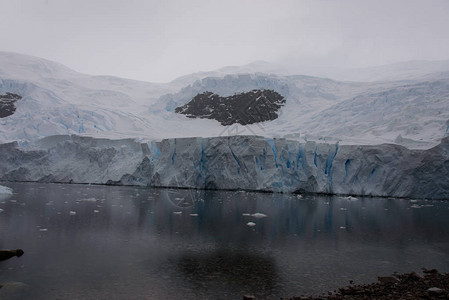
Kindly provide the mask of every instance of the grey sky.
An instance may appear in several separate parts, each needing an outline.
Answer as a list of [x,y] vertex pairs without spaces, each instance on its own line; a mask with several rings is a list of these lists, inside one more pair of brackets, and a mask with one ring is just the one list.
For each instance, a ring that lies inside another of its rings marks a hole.
[[434,60],[449,59],[449,0],[341,0],[290,1],[286,0],[228,0],[224,1],[202,0],[177,1],[131,0],[0,0],[0,50],[16,52],[38,56],[59,62],[81,72],[92,74],[112,75],[150,81],[168,81],[179,76],[199,71],[211,70],[229,65],[239,65],[261,60],[297,65],[305,63],[337,67],[341,66],[358,67],[385,64],[400,61],[420,59]]

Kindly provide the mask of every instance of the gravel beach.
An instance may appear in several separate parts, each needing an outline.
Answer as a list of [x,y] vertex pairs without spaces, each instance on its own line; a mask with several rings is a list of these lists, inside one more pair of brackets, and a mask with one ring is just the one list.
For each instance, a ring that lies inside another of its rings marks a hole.
[[382,277],[378,277],[378,282],[364,285],[358,285],[352,284],[343,288],[317,296],[302,296],[290,298],[280,298],[284,300],[320,300],[361,299],[365,300],[372,299],[380,300],[385,299],[391,300],[396,299],[406,300],[411,299],[449,299],[449,273],[443,274],[439,273],[436,269],[428,270],[423,268],[421,275],[415,272],[402,274],[396,273],[390,276]]

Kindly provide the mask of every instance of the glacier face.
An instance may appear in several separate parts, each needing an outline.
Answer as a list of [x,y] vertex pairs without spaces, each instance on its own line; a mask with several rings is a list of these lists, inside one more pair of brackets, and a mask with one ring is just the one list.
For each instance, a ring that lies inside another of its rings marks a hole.
[[412,150],[396,145],[389,144],[360,146],[310,142],[303,143],[291,140],[266,138],[258,136],[230,136],[224,137],[167,139],[157,142],[142,143],[131,139],[113,140],[74,136],[54,136],[40,141],[39,149],[29,150],[22,149],[17,143],[0,144],[0,180],[135,185],[163,187],[219,189],[239,189],[278,192],[303,192],[339,194],[449,199],[449,138],[444,138],[440,144],[428,150]]

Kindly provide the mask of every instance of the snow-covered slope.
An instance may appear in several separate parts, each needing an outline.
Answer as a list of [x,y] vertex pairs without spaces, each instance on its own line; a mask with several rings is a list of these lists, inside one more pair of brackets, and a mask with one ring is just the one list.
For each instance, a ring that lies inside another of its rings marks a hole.
[[327,73],[323,72],[324,75],[337,80],[354,81],[362,81],[366,82],[383,81],[406,80],[423,80],[427,78],[449,78],[449,60],[442,60],[440,61],[413,61],[403,62],[380,66],[365,68],[349,69],[345,70],[333,71]]
[[144,106],[168,91],[164,85],[148,83],[107,76],[90,76],[78,73],[59,64],[38,58],[11,53],[0,52],[0,94],[10,92],[23,96],[22,100],[18,102],[15,114],[0,121],[0,142],[17,140],[26,141],[34,141],[43,137],[55,134],[84,134],[114,137],[127,136],[139,136],[136,134],[149,126],[138,113],[145,110]]
[[[354,82],[341,82],[329,79],[301,75],[287,76],[270,64],[260,62],[242,67],[229,67],[210,73],[199,73],[164,84],[156,84],[105,76],[91,76],[78,73],[59,64],[38,58],[11,53],[0,52],[0,94],[14,93],[23,97],[17,104],[17,109],[13,115],[0,119],[0,143],[18,141],[23,145],[31,144],[44,137],[61,134],[74,134],[108,138],[135,138],[149,140],[188,137],[210,137],[228,135],[259,135],[269,137],[285,137],[291,139],[336,142],[343,144],[363,144],[396,143],[412,148],[429,148],[435,146],[448,132],[449,110],[445,104],[449,102],[448,88],[449,80],[443,76],[446,65],[426,64],[422,62],[414,66],[414,75],[419,68],[422,74],[439,69],[439,73],[412,80],[407,72],[406,81]],[[276,120],[244,126],[235,125],[225,126],[214,120],[193,119],[174,113],[174,108],[185,104],[198,94],[208,91],[224,97],[256,89],[271,89],[287,99]],[[256,71],[271,70],[279,75],[250,72],[252,68]]]

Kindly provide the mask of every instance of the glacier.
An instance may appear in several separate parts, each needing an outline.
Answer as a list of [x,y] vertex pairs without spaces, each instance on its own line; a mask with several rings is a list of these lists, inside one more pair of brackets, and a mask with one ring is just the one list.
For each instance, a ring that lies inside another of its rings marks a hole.
[[[294,193],[320,193],[371,196],[386,196],[449,199],[448,174],[449,103],[449,64],[420,62],[389,66],[371,70],[355,81],[337,81],[333,79],[266,71],[275,69],[259,64],[188,75],[168,83],[150,83],[108,76],[94,76],[78,73],[62,65],[44,59],[0,51],[0,94],[13,93],[21,97],[13,114],[0,119],[0,181],[28,181],[132,185],[185,188],[247,190]],[[190,118],[175,113],[174,109],[187,103],[196,95],[208,91],[227,97],[256,89],[269,89],[280,93],[286,101],[275,120],[246,125],[223,126],[215,120]],[[362,82],[363,78],[370,78],[377,81]]]
[[[424,70],[437,72],[423,76],[399,78],[395,81],[355,82],[340,81],[303,75],[291,75],[256,72],[258,68],[252,65],[247,68],[227,68],[220,71],[186,76],[168,83],[150,83],[108,76],[94,76],[78,73],[57,63],[38,58],[12,53],[0,52],[0,94],[14,93],[22,97],[14,114],[0,120],[0,143],[17,141],[22,144],[33,143],[42,138],[54,135],[80,135],[112,139],[139,138],[149,141],[169,138],[221,136],[226,131],[233,131],[237,134],[266,136],[270,138],[281,137],[300,141],[335,142],[342,144],[372,144],[393,143],[416,149],[428,149],[438,144],[443,137],[448,135],[449,112],[447,105],[449,98],[449,72],[444,72],[445,65]],[[255,89],[271,89],[281,94],[286,100],[285,106],[280,110],[278,119],[249,126],[234,126],[227,128],[214,120],[192,119],[174,113],[174,109],[189,102],[195,95],[208,91],[227,97]]]
[[280,138],[269,138],[258,136],[227,136],[208,138],[182,138],[164,139],[160,141],[142,142],[131,139],[114,140],[71,135],[43,138],[35,149],[24,149],[16,142],[0,144],[0,180],[96,184],[131,185],[154,187],[238,190],[250,190],[266,192],[339,194],[347,195],[407,197],[433,199],[449,199],[449,137],[443,138],[440,144],[428,150],[410,149],[395,144],[369,145],[342,145],[335,143],[302,142]]

